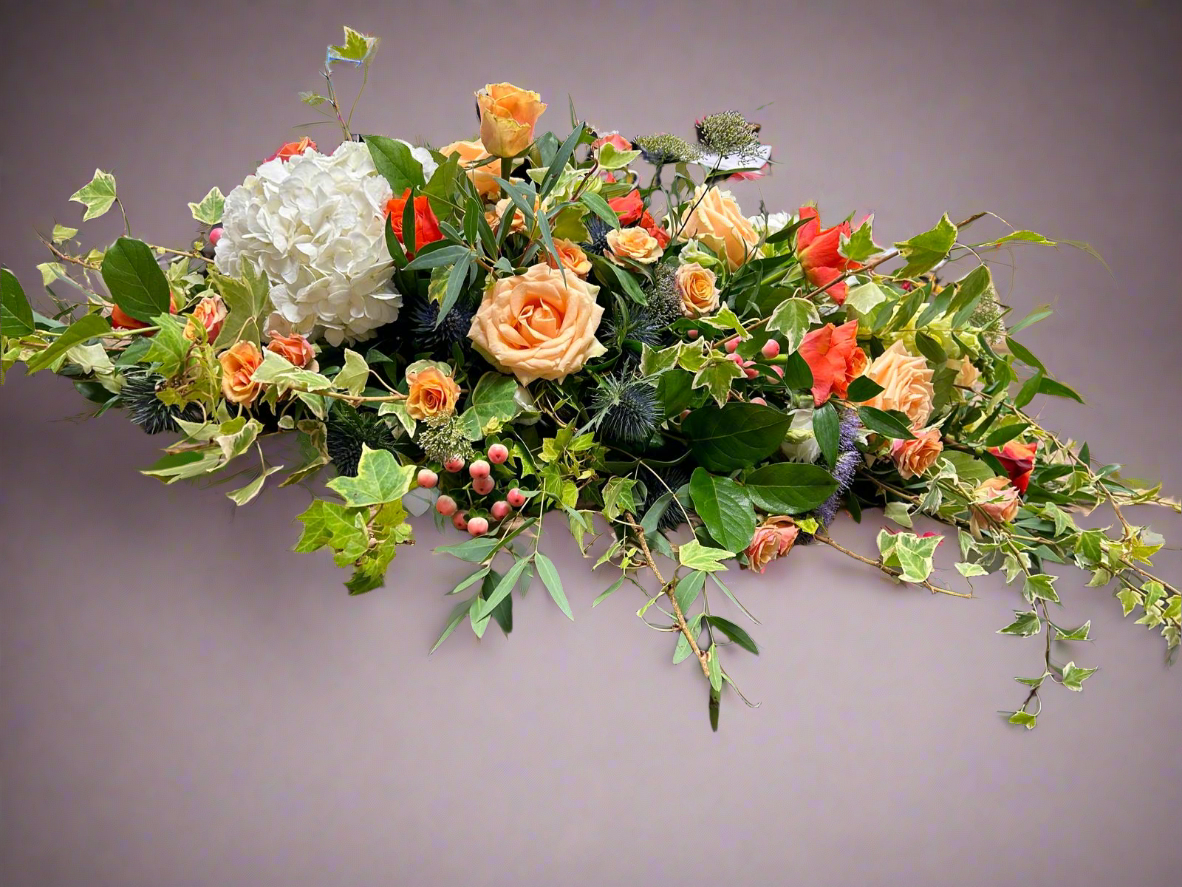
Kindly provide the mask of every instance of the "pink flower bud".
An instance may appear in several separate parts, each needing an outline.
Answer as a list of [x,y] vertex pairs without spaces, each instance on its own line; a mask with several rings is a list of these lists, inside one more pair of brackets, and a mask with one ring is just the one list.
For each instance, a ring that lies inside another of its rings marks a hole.
[[526,500],[525,496],[519,488],[514,487],[508,492],[507,497],[508,504],[514,508],[520,508],[525,504]]
[[781,349],[778,341],[774,339],[770,339],[761,347],[761,353],[764,357],[769,359],[774,358],[779,355]]
[[508,502],[504,500],[499,500],[492,505],[490,510],[492,517],[496,520],[503,520],[510,512],[510,506]]
[[484,476],[474,479],[472,485],[474,490],[477,494],[482,496],[490,494],[495,488],[495,482],[490,476]]
[[422,468],[417,475],[417,482],[419,487],[426,488],[433,488],[437,485],[438,479],[437,473],[427,468]]
[[456,456],[444,463],[444,469],[452,474],[460,471],[464,467],[465,461],[462,457]]
[[457,509],[457,503],[451,496],[443,495],[438,498],[435,505],[437,512],[441,515],[446,517],[455,514]]
[[509,454],[508,448],[505,445],[497,443],[489,447],[488,452],[488,460],[495,464],[502,464],[507,461]]
[[727,352],[733,354],[736,350],[740,343],[740,337],[733,337],[725,342],[724,346]]
[[467,529],[470,534],[475,537],[484,535],[488,532],[489,526],[487,519],[480,517],[473,517],[467,524]]

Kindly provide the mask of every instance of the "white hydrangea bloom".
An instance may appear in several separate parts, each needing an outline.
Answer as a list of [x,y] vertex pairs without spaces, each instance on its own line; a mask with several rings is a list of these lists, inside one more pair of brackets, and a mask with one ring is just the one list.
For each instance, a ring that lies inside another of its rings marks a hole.
[[[771,213],[767,217],[767,223],[766,234],[769,236],[781,230],[796,219],[792,214],[785,212]],[[748,220],[759,233],[764,233],[764,217],[760,215],[749,217]]]
[[[391,263],[385,244],[385,205],[392,195],[388,183],[377,173],[367,148],[359,142],[343,142],[330,156],[311,150],[287,160],[267,161],[226,197],[222,235],[216,247],[215,265],[224,274],[239,274],[244,256],[268,275],[274,309],[290,331],[323,338],[333,345],[368,338],[379,327],[396,320],[403,298],[390,287]],[[417,160],[422,152],[431,160],[425,149],[412,149]]]
[[434,173],[437,169],[438,165],[432,156],[430,150],[424,147],[417,147],[408,142],[399,139],[398,141],[407,146],[410,150],[411,155],[419,162],[423,170],[424,180],[429,181]]

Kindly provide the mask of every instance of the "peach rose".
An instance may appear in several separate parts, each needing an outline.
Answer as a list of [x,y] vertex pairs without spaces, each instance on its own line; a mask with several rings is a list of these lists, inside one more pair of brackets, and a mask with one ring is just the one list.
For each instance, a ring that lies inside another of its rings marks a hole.
[[953,383],[957,386],[968,388],[973,388],[978,382],[980,377],[980,373],[969,357],[965,354],[958,363],[958,361],[948,361],[946,366],[952,369],[957,369],[957,375]]
[[682,312],[686,317],[695,317],[713,313],[719,308],[719,293],[716,283],[716,273],[695,262],[680,264],[676,271],[674,283],[681,300]]
[[206,296],[199,301],[186,324],[183,334],[188,341],[196,341],[199,335],[197,325],[203,327],[205,331],[205,341],[212,342],[216,339],[228,314],[228,310],[221,297],[216,295]]
[[269,334],[272,341],[267,344],[267,350],[276,353],[298,368],[306,368],[314,363],[315,351],[313,347],[306,337],[300,334],[293,334],[286,336],[282,336],[272,330]]
[[604,309],[595,302],[598,288],[575,276],[565,276],[543,262],[532,266],[523,274],[495,281],[486,292],[471,324],[469,335],[477,351],[503,372],[512,373],[524,386],[538,378],[560,380],[581,369],[588,360],[604,353],[606,349],[595,337]]
[[492,157],[479,140],[469,141],[456,141],[439,149],[442,156],[458,155],[461,166],[465,171],[479,195],[486,200],[494,199],[500,192],[500,187],[495,180],[501,170],[496,162],[475,165]]
[[532,142],[535,124],[548,105],[541,102],[538,93],[521,89],[508,83],[488,84],[476,93],[477,105],[480,118],[480,137],[484,147],[490,154],[499,157],[516,157],[524,153]]
[[[592,266],[586,254],[579,245],[571,241],[558,238],[554,238],[553,242],[564,269],[584,279],[590,273]],[[547,263],[552,267],[557,267],[553,257],[547,254]]]
[[816,406],[821,406],[833,395],[844,398],[852,381],[864,372],[867,362],[866,354],[857,344],[858,321],[854,318],[838,327],[831,323],[805,334],[798,349],[800,355],[808,365],[813,376],[812,395]]
[[656,238],[643,228],[636,227],[609,230],[606,238],[610,252],[610,258],[620,264],[618,260],[626,258],[641,264],[651,264],[657,261],[662,254],[662,250]]
[[448,416],[455,412],[461,389],[452,377],[450,369],[426,362],[412,364],[407,370],[408,394],[406,404],[407,413],[414,419],[423,420],[439,416]]
[[944,449],[939,430],[934,428],[915,432],[915,437],[911,440],[895,440],[891,442],[890,455],[902,478],[909,479],[923,475],[935,462]]
[[882,410],[897,410],[905,414],[910,420],[913,428],[919,428],[925,425],[931,413],[934,391],[932,383],[933,373],[924,358],[910,354],[901,340],[897,340],[881,355],[872,362],[866,374],[884,389],[866,404]]
[[502,220],[505,213],[511,210],[514,215],[510,224],[510,233],[523,233],[525,229],[525,221],[523,215],[510,198],[503,198],[496,203],[493,209],[485,213],[486,220],[491,228],[496,231]]
[[1016,516],[1020,506],[1020,494],[1006,476],[995,476],[980,483],[974,491],[970,507],[971,518],[970,529],[977,535],[982,527],[995,527],[1013,520]]
[[760,239],[753,226],[743,215],[738,204],[729,191],[722,191],[717,188],[701,185],[696,189],[691,201],[693,209],[686,220],[681,233],[684,238],[695,237],[716,254],[727,259],[731,271],[736,270],[754,250]]
[[255,343],[248,341],[240,341],[220,355],[218,359],[222,370],[222,392],[227,401],[247,406],[254,402],[261,389],[261,384],[252,380],[255,370],[261,365],[263,358],[261,351]]
[[773,559],[784,556],[789,552],[797,538],[799,530],[792,518],[784,516],[774,516],[769,518],[757,528],[751,542],[746,550],[750,569],[762,574]]

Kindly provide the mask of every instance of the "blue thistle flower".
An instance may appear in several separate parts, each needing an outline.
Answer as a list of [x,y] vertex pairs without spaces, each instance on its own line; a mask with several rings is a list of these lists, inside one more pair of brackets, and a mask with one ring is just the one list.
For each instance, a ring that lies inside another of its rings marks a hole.
[[415,347],[431,351],[450,351],[452,344],[468,345],[468,334],[474,312],[474,308],[460,300],[448,313],[441,324],[436,325],[439,309],[439,305],[428,299],[414,298],[407,307],[408,330],[410,334],[412,343]]
[[646,442],[655,430],[660,417],[656,391],[650,384],[638,378],[625,378],[617,376],[604,376],[592,396],[592,405],[595,412],[593,423],[606,439],[623,443],[638,444]]
[[588,239],[582,246],[589,252],[602,256],[608,248],[607,235],[611,229],[603,220],[589,213],[585,218],[585,223],[588,233]]

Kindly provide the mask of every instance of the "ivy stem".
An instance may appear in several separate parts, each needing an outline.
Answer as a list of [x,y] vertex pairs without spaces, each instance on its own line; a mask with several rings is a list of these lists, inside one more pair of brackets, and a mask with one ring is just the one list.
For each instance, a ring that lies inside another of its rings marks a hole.
[[643,530],[635,521],[634,516],[627,512],[623,517],[635,533],[648,566],[662,586],[662,591],[670,600],[677,628],[687,640],[692,651],[697,658],[705,676],[709,681],[710,675],[707,655],[702,651],[689,627],[675,595],[675,584],[672,579],[668,582],[662,577],[649,548]]
[[[814,538],[846,555],[867,565],[872,566],[893,577],[898,578],[902,577],[902,571],[886,566],[881,559],[872,559],[859,554],[837,543],[828,536],[817,534]],[[939,593],[966,599],[974,597],[971,593],[960,592],[938,586],[925,579],[917,584],[927,588],[932,594]]]

